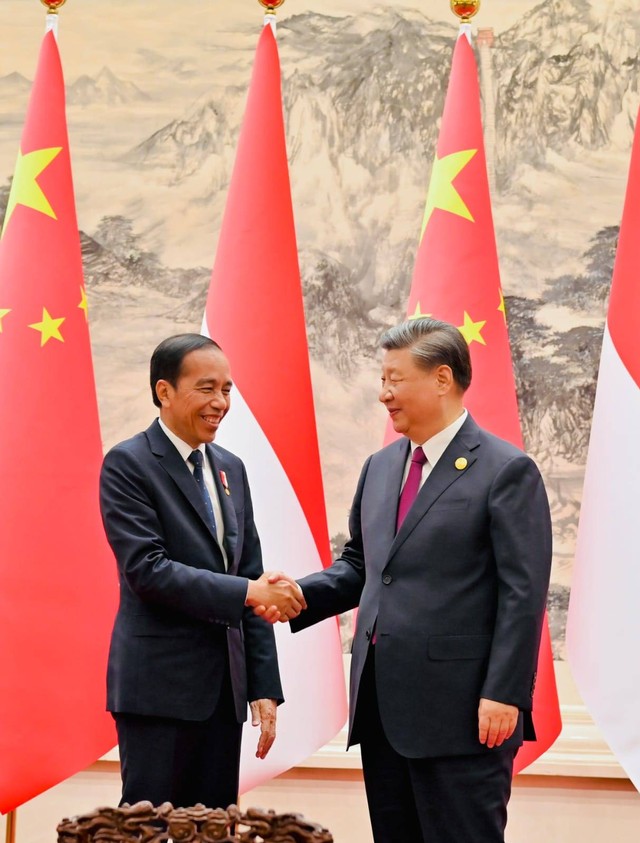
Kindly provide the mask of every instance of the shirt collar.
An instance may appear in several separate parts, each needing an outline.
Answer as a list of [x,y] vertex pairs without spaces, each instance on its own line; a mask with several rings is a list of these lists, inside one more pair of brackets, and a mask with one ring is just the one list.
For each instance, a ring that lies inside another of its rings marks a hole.
[[169,429],[167,425],[159,417],[158,421],[161,428],[167,437],[178,451],[185,462],[187,461],[193,450],[199,450],[203,455],[203,459],[206,455],[205,444],[201,443],[197,449],[192,448],[189,444],[185,442]]
[[[455,421],[423,443],[421,445],[431,468],[434,467],[465,422],[469,412],[465,408],[463,412]],[[411,441],[411,453],[420,445]]]

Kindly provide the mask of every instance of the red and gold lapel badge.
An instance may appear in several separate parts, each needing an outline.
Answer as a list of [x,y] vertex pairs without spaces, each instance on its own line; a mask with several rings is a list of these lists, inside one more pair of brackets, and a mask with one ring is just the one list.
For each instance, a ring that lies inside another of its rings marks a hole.
[[227,479],[226,473],[224,470],[220,470],[219,473],[222,484],[226,495],[230,496],[230,490]]

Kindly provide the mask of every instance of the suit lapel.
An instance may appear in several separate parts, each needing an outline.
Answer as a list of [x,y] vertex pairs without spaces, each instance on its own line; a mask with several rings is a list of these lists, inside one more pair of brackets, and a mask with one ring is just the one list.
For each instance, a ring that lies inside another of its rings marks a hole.
[[[206,449],[212,467],[214,479],[223,516],[225,532],[224,540],[226,547],[228,559],[228,573],[236,573],[237,562],[235,556],[238,534],[238,524],[234,502],[234,495],[240,494],[240,489],[233,490],[229,482],[230,468],[226,462],[222,453],[213,445],[207,445]],[[221,470],[226,474],[228,494],[222,481]]]
[[[476,450],[480,443],[477,427],[469,415],[462,427],[451,442],[422,486],[414,503],[396,535],[390,550],[389,557],[393,555],[409,536],[439,497],[454,483],[464,475],[478,458]],[[456,468],[456,462],[460,459],[466,460],[465,468]]]
[[211,527],[205,505],[193,477],[181,455],[163,432],[156,420],[145,432],[150,443],[152,452],[158,457],[161,465],[181,491],[205,525],[217,544],[217,539]]

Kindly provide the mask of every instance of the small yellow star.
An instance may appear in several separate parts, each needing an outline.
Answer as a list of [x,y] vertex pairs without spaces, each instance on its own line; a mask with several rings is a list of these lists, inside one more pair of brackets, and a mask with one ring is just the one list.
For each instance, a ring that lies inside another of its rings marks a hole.
[[42,322],[30,324],[29,327],[41,333],[41,348],[51,339],[54,338],[62,342],[65,340],[60,333],[59,329],[65,318],[59,318],[55,319],[51,317],[46,308],[43,308]]
[[506,310],[504,296],[502,291],[500,288],[499,292],[500,298],[500,304],[497,309],[498,311],[502,312],[505,323],[506,325]]
[[5,316],[10,312],[10,309],[0,309],[0,333],[2,333],[2,321]]
[[37,182],[37,178],[58,155],[61,151],[62,147],[55,147],[36,150],[24,155],[19,151],[13,180],[9,197],[2,234],[6,231],[8,224],[17,205],[22,205],[40,212],[57,220],[56,215],[47,198]]
[[433,166],[427,197],[421,235],[421,238],[433,212],[437,208],[462,217],[472,222],[474,221],[473,217],[459,193],[453,185],[453,181],[457,176],[477,153],[477,149],[469,149],[450,154],[440,159],[436,155]]
[[418,300],[414,313],[408,316],[408,320],[415,320],[421,318],[427,317],[431,317],[433,315],[421,312],[421,306]]
[[476,341],[483,345],[487,345],[481,334],[481,330],[485,327],[486,321],[482,321],[474,322],[466,311],[464,313],[464,324],[458,328],[464,337],[469,346],[473,341]]
[[88,322],[88,303],[85,288],[81,285],[81,301],[77,306],[84,311],[85,319]]

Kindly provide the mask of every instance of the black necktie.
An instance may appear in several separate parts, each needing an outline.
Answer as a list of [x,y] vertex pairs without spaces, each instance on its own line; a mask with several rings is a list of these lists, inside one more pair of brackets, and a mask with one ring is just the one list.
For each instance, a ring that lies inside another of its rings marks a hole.
[[188,459],[194,467],[193,475],[204,503],[208,516],[210,525],[215,536],[217,533],[214,512],[211,499],[205,484],[203,470],[203,454],[198,450],[193,450]]

